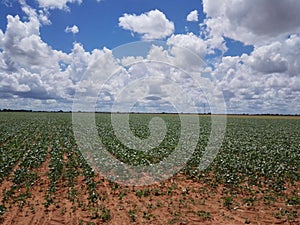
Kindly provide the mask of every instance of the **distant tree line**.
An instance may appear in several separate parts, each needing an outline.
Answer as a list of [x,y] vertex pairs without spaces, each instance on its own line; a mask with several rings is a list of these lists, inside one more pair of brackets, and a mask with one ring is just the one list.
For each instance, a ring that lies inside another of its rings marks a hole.
[[0,109],[0,112],[72,112],[70,111],[62,111],[64,110],[51,111],[35,110],[18,109],[17,109]]
[[[227,115],[246,116],[300,116],[300,114],[283,114],[275,113],[277,114],[267,113],[256,113],[258,114],[250,113],[243,113],[237,114],[239,113],[235,113],[231,114],[227,114]],[[67,113],[71,113],[71,111],[65,111],[61,110],[53,111],[33,110],[19,109],[0,109],[0,112],[50,112],[63,113],[61,112]],[[196,114],[194,113],[188,113],[180,112],[182,113],[164,112],[154,112],[149,113],[145,112],[129,112],[131,114]],[[95,113],[108,113],[123,114],[123,113],[127,114],[128,112],[120,112],[98,111]],[[206,113],[198,113],[198,115],[212,115],[212,113],[208,112]]]
[[19,110],[13,109],[0,109],[0,111],[5,112],[32,112],[32,110],[18,109]]

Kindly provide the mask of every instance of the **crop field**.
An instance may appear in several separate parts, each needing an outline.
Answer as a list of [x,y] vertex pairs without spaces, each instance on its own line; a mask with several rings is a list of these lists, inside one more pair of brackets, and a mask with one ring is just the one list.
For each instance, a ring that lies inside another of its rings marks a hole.
[[[200,133],[197,147],[183,169],[167,180],[146,186],[128,186],[109,180],[89,164],[78,147],[73,131],[71,113],[0,112],[0,224],[10,225],[21,224],[34,224],[38,225],[49,224],[197,224],[300,224],[300,117],[277,116],[228,116],[225,138],[216,159],[203,171],[198,170],[199,163],[209,139],[211,119],[210,115],[185,115],[189,117],[199,116],[200,126]],[[150,135],[148,126],[151,118],[158,117],[164,120],[167,128],[166,136],[159,146],[145,152],[128,148],[121,143],[114,133],[109,114],[96,114],[97,129],[102,142],[108,151],[122,162],[132,165],[154,165],[170,155],[178,143],[180,132],[180,120],[178,115],[162,114],[131,114],[129,123],[132,131],[139,138],[146,138]]]

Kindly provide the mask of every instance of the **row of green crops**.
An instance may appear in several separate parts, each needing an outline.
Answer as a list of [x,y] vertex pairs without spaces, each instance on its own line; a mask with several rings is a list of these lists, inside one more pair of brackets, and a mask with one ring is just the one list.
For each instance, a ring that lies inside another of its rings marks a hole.
[[[239,117],[233,118],[228,118],[226,135],[219,153],[213,164],[206,171],[213,171],[219,181],[227,183],[238,183],[246,178],[255,181],[259,177],[265,177],[264,183],[280,179],[289,179],[296,182],[299,178],[300,146],[300,119],[243,118]],[[51,156],[49,166],[51,172],[50,179],[54,181],[59,179],[63,168],[62,154],[66,153],[71,162],[68,161],[67,169],[75,171],[74,167],[87,167],[86,163],[76,161],[77,156],[83,160],[81,155],[77,148],[76,141],[73,136],[71,114],[63,113],[1,113],[0,136],[0,168],[1,172],[0,183],[10,172],[18,162],[19,170],[37,168],[44,162],[49,152]],[[145,152],[138,149],[130,149],[122,144],[116,137],[110,122],[110,114],[96,114],[97,128],[102,141],[108,151],[123,162],[134,165],[143,164],[149,165],[160,161],[170,155],[178,143],[180,132],[180,118],[176,115],[160,115],[167,125],[167,133],[161,144],[150,151]],[[191,175],[202,171],[197,171],[198,164],[207,144],[210,131],[210,117],[200,116],[200,135],[198,144],[193,156],[188,162],[185,172]],[[130,115],[130,126],[134,134],[141,139],[149,137],[149,122],[155,115],[138,115]]]
[[[0,186],[7,178],[14,184],[2,193],[1,205],[3,209],[10,202],[24,202],[30,195],[30,189],[35,185],[44,185],[37,169],[47,162],[49,184],[46,191],[44,204],[46,208],[53,204],[59,204],[55,198],[57,190],[62,185],[68,188],[68,198],[79,205],[84,205],[78,197],[80,190],[76,189],[76,180],[80,175],[84,179],[88,195],[87,200],[89,205],[95,205],[104,198],[97,191],[94,172],[78,149],[73,133],[72,124],[72,115],[68,113],[18,113],[0,112]],[[211,165],[204,171],[198,171],[199,163],[209,139],[210,130],[210,116],[199,116],[200,124],[200,133],[198,145],[182,172],[191,178],[196,179],[200,182],[208,182],[214,186],[222,184],[235,190],[240,188],[244,184],[279,192],[285,189],[287,183],[292,184],[300,180],[300,119],[280,117],[273,118],[261,117],[228,117],[226,135],[219,153]],[[97,128],[102,141],[107,150],[122,162],[133,165],[149,165],[157,163],[169,156],[177,145],[180,137],[180,119],[178,115],[157,115],[131,114],[129,123],[132,131],[140,139],[147,138],[150,134],[148,125],[152,117],[158,116],[165,121],[167,129],[166,135],[160,145],[149,151],[140,151],[136,149],[130,149],[124,145],[116,137],[111,123],[109,114],[96,114]],[[21,196],[16,191],[24,187],[27,191]]]
[[[51,204],[58,204],[55,198],[56,192],[59,187],[68,187],[68,192],[72,201],[75,201],[74,191],[75,179],[80,175],[85,177],[87,184],[91,183],[94,176],[94,172],[78,150],[73,134],[70,114],[32,113],[0,113],[0,124],[1,128],[0,133],[0,186],[5,179],[12,181],[14,183],[9,188],[5,188],[1,194],[2,197],[0,206],[5,210],[7,204],[13,204],[18,203],[20,207],[24,206],[27,198],[31,197],[31,188],[38,185],[41,189],[46,188],[44,205],[47,209]],[[48,160],[45,171],[39,173],[38,169]],[[47,182],[39,177],[46,172],[49,182]]]
[[[226,135],[219,153],[211,165],[204,171],[198,171],[199,163],[207,145],[211,129],[210,124],[210,117],[206,116],[200,116],[200,134],[198,144],[193,155],[189,160],[183,172],[192,177],[196,177],[200,178],[206,174],[210,173],[214,174],[213,180],[217,183],[222,183],[231,186],[238,186],[246,181],[251,185],[262,186],[278,191],[284,190],[285,186],[285,182],[295,182],[300,180],[300,119],[281,117],[272,118],[264,117],[229,117],[227,123],[227,128]],[[180,134],[180,118],[176,115],[136,115],[134,114],[130,116],[130,125],[131,129],[135,135],[141,138],[147,138],[149,135],[149,121],[155,116],[159,116],[165,121],[167,128],[167,132],[165,137],[159,146],[147,152],[139,151],[139,149],[130,149],[122,144],[115,136],[110,121],[110,115],[98,115],[97,119],[98,130],[104,144],[109,152],[125,163],[135,165],[139,164],[148,165],[154,164],[169,156],[177,145]]]
[[300,161],[300,120],[291,119],[249,118],[245,119],[241,118],[232,118],[228,120],[227,129],[227,134],[220,152],[214,163],[209,169],[213,171],[217,180],[223,182],[231,184],[238,184],[248,179],[250,185],[265,186],[271,189],[280,191],[284,189],[285,182],[294,182],[299,181]]

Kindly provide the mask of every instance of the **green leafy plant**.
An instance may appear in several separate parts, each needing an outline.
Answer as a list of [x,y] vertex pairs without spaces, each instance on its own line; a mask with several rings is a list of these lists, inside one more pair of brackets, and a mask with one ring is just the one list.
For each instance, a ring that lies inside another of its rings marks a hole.
[[211,213],[206,211],[200,210],[202,211],[197,211],[195,214],[204,220],[210,220],[211,218]]
[[136,220],[136,210],[132,209],[131,208],[128,212],[129,218],[130,216],[130,221],[133,222],[137,221]]

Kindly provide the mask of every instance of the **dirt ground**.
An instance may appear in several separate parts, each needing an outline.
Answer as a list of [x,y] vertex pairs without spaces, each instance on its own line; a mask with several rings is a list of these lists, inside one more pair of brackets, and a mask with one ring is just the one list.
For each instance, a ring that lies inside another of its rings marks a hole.
[[[83,177],[78,177],[75,184],[76,197],[70,198],[70,189],[62,182],[58,184],[58,189],[55,193],[54,202],[47,208],[44,203],[49,183],[47,176],[48,169],[46,163],[38,170],[40,178],[30,190],[31,196],[24,201],[12,200],[8,206],[6,211],[1,219],[1,223],[5,225],[14,225],[18,224],[33,225],[85,224],[205,224],[300,224],[299,211],[299,205],[288,205],[285,198],[279,196],[275,199],[263,197],[262,193],[250,194],[240,193],[228,195],[224,186],[213,187],[195,180],[187,179],[184,175],[180,174],[163,183],[146,187],[126,187],[114,184],[98,176],[95,180],[100,198],[92,205],[88,200],[88,190]],[[7,180],[1,184],[0,195],[13,184]],[[300,190],[300,185],[293,185],[293,193]],[[26,189],[19,189],[16,194],[25,193]]]

